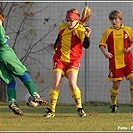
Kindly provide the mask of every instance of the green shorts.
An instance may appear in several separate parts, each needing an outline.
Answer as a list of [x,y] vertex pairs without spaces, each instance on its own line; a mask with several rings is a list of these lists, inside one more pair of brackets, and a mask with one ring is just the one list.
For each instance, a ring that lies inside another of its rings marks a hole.
[[14,76],[21,76],[25,74],[27,72],[28,72],[27,68],[22,64],[20,60],[16,57],[17,58],[15,58],[11,60],[1,61],[0,64],[0,76],[5,83],[8,84],[14,79]]

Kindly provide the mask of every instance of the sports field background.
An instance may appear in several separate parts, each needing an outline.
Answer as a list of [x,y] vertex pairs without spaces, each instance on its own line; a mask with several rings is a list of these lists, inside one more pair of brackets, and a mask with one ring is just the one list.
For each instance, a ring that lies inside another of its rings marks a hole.
[[[21,2],[15,2],[13,5],[13,2],[5,3],[7,2],[2,2],[2,6],[7,19],[5,23],[6,33],[11,37],[10,46],[12,46],[18,56],[21,60],[27,67],[30,71],[30,74],[36,85],[39,93],[45,100],[49,101],[49,92],[51,88],[52,82],[52,57],[54,53],[51,49],[50,44],[54,42],[57,36],[59,24],[65,19],[65,14],[68,9],[75,7],[81,12],[84,6],[87,5],[91,8],[93,14],[90,20],[87,25],[89,25],[92,31],[90,38],[91,38],[91,47],[87,50],[83,50],[83,57],[81,61],[81,65],[78,80],[78,84],[81,90],[82,94],[82,99],[84,103],[87,102],[87,103],[95,101],[102,102],[109,102],[110,100],[109,94],[110,94],[109,90],[111,86],[111,83],[107,81],[108,67],[108,60],[104,58],[104,57],[98,47],[99,42],[103,32],[106,28],[110,26],[110,21],[109,23],[108,16],[109,12],[113,9],[117,9],[123,11],[123,21],[125,25],[132,27],[133,13],[133,2],[121,2],[117,1],[111,2],[65,2],[27,2],[29,3]],[[75,103],[71,97],[70,90],[66,79],[63,77],[61,84],[61,88],[58,103]],[[120,87],[120,91],[118,99],[118,103],[122,103],[129,104],[130,100],[129,85],[124,79]],[[24,101],[24,97],[27,92],[26,88],[22,84],[18,79],[17,88],[17,99],[20,103]],[[9,14],[7,13],[11,10]]]

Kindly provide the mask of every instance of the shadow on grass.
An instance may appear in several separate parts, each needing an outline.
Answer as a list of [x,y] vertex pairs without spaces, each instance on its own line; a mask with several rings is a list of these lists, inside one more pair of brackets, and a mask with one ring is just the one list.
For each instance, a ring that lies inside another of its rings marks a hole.
[[[107,103],[99,103],[94,102],[90,104],[87,103],[83,104],[83,107],[86,113],[90,115],[96,115],[100,113],[109,113],[111,112],[110,105]],[[37,114],[35,113],[45,114],[47,111],[47,107],[40,106],[40,105],[36,107],[29,107],[24,103],[18,103],[18,104],[20,108],[23,112],[24,113],[33,113]],[[56,113],[75,113],[75,114],[77,113],[76,108],[76,106],[75,105],[65,104],[57,104],[56,109]],[[129,113],[133,112],[133,107],[129,106],[131,105],[125,104],[120,104],[118,107],[118,108],[121,114],[122,113]],[[6,102],[1,102],[0,105],[0,112],[5,112],[3,113],[7,112],[8,113],[13,111],[8,108],[8,103]]]

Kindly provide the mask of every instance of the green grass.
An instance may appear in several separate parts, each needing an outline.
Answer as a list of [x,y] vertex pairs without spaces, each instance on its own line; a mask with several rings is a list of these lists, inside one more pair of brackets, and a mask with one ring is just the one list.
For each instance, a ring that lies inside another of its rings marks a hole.
[[44,107],[39,106],[35,108],[31,108],[22,104],[18,104],[24,113],[24,116],[15,116],[12,112],[8,107],[7,104],[1,104],[0,109],[0,131],[132,131],[133,133],[133,107],[131,107],[127,105],[119,105],[119,107],[120,113],[110,113],[110,109],[108,105],[85,105],[83,106],[87,114],[87,116],[82,118],[78,117],[77,114],[76,109],[74,105],[58,105],[56,109],[56,116],[53,118],[47,118],[43,117],[47,109]]

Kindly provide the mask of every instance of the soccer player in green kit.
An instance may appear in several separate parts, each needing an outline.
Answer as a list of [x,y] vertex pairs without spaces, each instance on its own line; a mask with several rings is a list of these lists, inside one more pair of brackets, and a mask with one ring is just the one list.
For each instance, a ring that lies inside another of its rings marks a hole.
[[16,100],[16,82],[14,77],[18,77],[23,83],[28,90],[30,95],[31,95],[34,102],[38,102],[39,104],[43,106],[47,105],[47,102],[41,98],[37,92],[36,86],[35,85],[33,81],[30,77],[27,69],[21,62],[18,58],[15,53],[12,49],[8,44],[10,39],[9,37],[5,35],[5,30],[2,24],[4,23],[5,17],[3,13],[1,11],[0,14],[0,77],[4,82],[7,87],[7,93],[8,97],[9,107],[13,112],[16,115],[23,115],[23,113],[19,107]]

